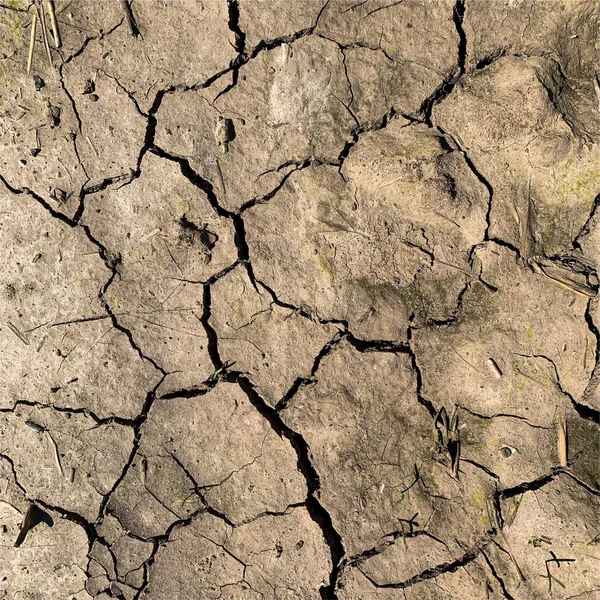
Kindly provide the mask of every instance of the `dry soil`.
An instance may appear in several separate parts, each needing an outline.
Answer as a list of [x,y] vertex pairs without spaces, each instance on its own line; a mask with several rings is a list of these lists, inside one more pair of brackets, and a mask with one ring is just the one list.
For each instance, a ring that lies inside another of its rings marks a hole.
[[[590,0],[55,0],[55,12],[62,43],[57,49],[47,1],[0,0],[0,597],[9,600],[291,600],[600,599],[600,317],[597,297],[600,239],[600,5]],[[31,73],[26,67],[35,22]]]

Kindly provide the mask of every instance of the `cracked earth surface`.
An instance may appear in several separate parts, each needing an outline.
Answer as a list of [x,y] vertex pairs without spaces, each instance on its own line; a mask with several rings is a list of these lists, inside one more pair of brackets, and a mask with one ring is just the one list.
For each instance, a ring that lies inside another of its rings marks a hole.
[[26,71],[34,5],[23,0],[0,0],[0,598],[19,600],[192,600],[600,599],[600,358],[599,354],[600,170],[600,7],[590,0],[135,0],[55,0],[62,43],[48,62],[38,26],[32,73]]

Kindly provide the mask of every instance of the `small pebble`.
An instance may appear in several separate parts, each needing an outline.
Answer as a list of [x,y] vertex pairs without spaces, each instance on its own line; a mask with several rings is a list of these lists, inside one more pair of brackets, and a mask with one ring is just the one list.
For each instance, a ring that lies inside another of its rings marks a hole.
[[38,91],[45,87],[45,82],[42,78],[37,75],[34,75],[33,80],[34,78],[34,82],[35,90]]

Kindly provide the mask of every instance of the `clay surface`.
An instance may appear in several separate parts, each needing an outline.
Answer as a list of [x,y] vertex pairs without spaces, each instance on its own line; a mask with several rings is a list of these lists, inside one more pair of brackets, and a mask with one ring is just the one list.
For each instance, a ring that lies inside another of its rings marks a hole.
[[[0,600],[478,600],[599,599],[600,595],[600,310],[598,301],[600,258],[600,7],[592,0],[58,0],[52,3],[0,0]],[[54,9],[62,44],[55,41],[49,4]]]

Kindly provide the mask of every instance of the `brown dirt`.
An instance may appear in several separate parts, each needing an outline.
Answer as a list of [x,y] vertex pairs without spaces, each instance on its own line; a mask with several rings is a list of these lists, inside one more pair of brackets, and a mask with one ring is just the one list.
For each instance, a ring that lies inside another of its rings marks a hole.
[[63,44],[48,61],[38,25],[31,74],[26,69],[34,4],[23,0],[0,1],[0,599],[257,600],[599,599],[600,595],[600,375],[598,299],[600,172],[600,8],[590,0],[135,0],[55,0]]

